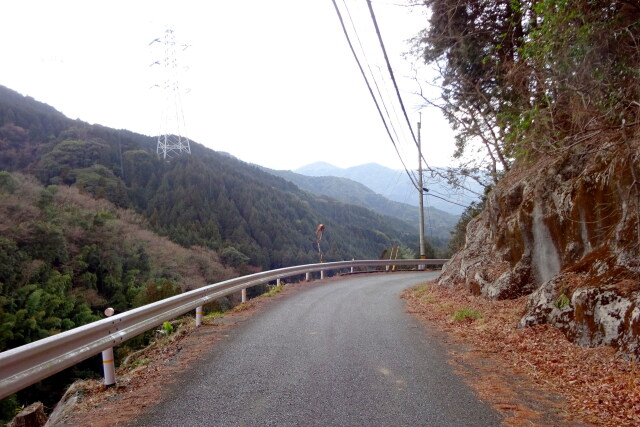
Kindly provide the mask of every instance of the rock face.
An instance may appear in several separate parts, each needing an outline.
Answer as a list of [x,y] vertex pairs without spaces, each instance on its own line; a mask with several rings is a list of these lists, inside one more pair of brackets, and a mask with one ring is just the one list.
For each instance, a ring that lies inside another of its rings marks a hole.
[[464,284],[474,293],[497,299],[509,299],[529,295],[527,311],[521,320],[520,327],[549,322],[556,325],[573,341],[586,346],[611,345],[626,353],[640,354],[640,151],[637,144],[620,143],[607,146],[583,147],[514,168],[492,191],[488,197],[485,210],[468,224],[465,247],[455,255],[443,271],[440,281],[442,285]]

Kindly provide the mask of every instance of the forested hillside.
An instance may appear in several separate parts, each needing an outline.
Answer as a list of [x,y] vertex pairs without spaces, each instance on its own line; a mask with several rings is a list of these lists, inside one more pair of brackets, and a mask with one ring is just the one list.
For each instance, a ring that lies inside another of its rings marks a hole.
[[[289,171],[277,171],[267,170],[295,184],[300,188],[316,194],[328,196],[340,201],[365,207],[381,214],[397,218],[401,220],[408,225],[407,230],[417,233],[419,225],[419,212],[418,207],[393,201],[376,193],[364,185],[350,179],[333,176],[308,176]],[[425,207],[425,232],[430,246],[445,252],[453,230],[459,217],[432,207]]]
[[238,160],[192,143],[192,154],[163,161],[155,154],[155,138],[70,120],[52,108],[0,86],[0,209],[3,213],[0,222],[0,351],[90,321],[108,304],[120,312],[148,300],[144,288],[151,283],[168,286],[172,292],[202,286],[237,274],[319,261],[314,232],[320,222],[326,226],[322,246],[325,261],[376,258],[393,244],[409,245],[417,241],[402,221],[377,215],[364,208],[310,195],[284,180]]
[[158,292],[166,296],[236,276],[238,272],[222,265],[215,251],[197,246],[187,249],[149,231],[144,218],[129,209],[118,208],[106,200],[99,200],[82,193],[75,187],[49,185],[46,189],[31,176],[3,171],[0,175],[0,290],[0,351],[39,339],[57,332],[75,327],[99,318],[99,314],[109,305],[119,312],[159,299]]
[[192,142],[192,155],[175,158],[167,162],[158,159],[155,153],[156,138],[69,120],[52,108],[20,95],[6,88],[0,88],[0,170],[31,172],[45,185],[72,185],[97,198],[104,198],[121,207],[131,207],[148,219],[151,228],[183,246],[200,245],[226,254],[231,266],[248,265],[260,268],[272,268],[318,261],[314,230],[320,222],[326,226],[324,254],[327,261],[357,258],[375,258],[386,248],[394,244],[417,247],[417,237],[407,230],[399,230],[392,219],[383,217],[363,208],[309,195],[290,183],[231,157],[211,150]]
[[[0,170],[0,352],[100,319],[105,308],[112,307],[118,312],[159,300],[184,291],[237,276],[239,272],[223,265],[217,252],[200,246],[183,247],[150,231],[147,220],[130,209],[118,208],[109,201],[84,194],[77,186],[53,185],[45,187],[32,176]],[[21,404],[43,399],[46,404],[53,404],[70,380],[87,375],[98,375],[99,363],[89,361],[0,401],[0,420],[13,416],[15,409]],[[226,298],[208,309],[223,310],[231,306],[231,301]],[[142,336],[117,350],[122,355],[128,346],[145,341]]]

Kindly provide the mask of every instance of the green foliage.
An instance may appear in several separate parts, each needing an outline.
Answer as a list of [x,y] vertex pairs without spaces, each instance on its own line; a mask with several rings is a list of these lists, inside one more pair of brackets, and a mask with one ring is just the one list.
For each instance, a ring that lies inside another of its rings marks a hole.
[[269,286],[269,290],[265,293],[261,295],[265,297],[270,297],[275,295],[282,291],[284,289],[284,285],[280,284],[282,285],[279,285]]
[[13,230],[0,237],[0,351],[26,343],[100,319],[98,315],[108,304],[120,312],[132,308],[138,300],[154,300],[178,293],[180,289],[175,282],[165,283],[157,280],[157,287],[148,291],[142,285],[152,277],[152,260],[140,243],[120,238],[110,224],[117,218],[110,210],[101,209],[86,211],[58,200],[69,195],[60,194],[62,189],[52,186],[45,188],[35,186],[23,178],[9,174],[8,178],[16,187],[14,194],[8,194],[1,205],[0,223],[4,230]]
[[85,191],[98,198],[104,198],[112,202],[118,206],[127,207],[129,203],[128,197],[125,189],[119,178],[115,176],[113,172],[104,166],[100,165],[92,165],[90,168],[75,169],[76,180],[76,184],[81,190]]
[[0,237],[0,293],[8,292],[22,277],[22,275],[24,264],[26,258],[24,253],[18,249],[15,241],[4,237]]
[[170,322],[166,321],[163,324],[163,330],[166,335],[169,335],[174,332],[174,328]]
[[315,245],[315,229],[320,222],[328,226],[324,241],[326,260],[337,260],[374,257],[397,239],[402,243],[410,241],[415,245],[417,238],[390,225],[388,220],[365,209],[325,198],[316,198],[299,190],[290,183],[233,159],[225,158],[205,150],[193,156],[183,156],[161,166],[155,175],[162,176],[161,180],[149,180],[148,189],[150,196],[139,208],[147,213],[154,228],[182,245],[198,245],[220,250],[225,264],[243,269],[245,264],[269,269],[318,261]]
[[640,8],[625,1],[606,1],[568,0],[560,2],[544,0],[533,3],[533,12],[538,18],[538,25],[532,26],[527,40],[521,50],[522,56],[531,64],[537,76],[535,96],[537,101],[525,110],[524,117],[530,117],[524,129],[529,140],[535,139],[540,148],[555,148],[566,145],[575,140],[583,140],[586,132],[597,132],[607,127],[621,127],[636,122],[639,106],[636,101],[640,95],[639,75],[640,53],[637,48],[640,37]]
[[496,182],[501,170],[507,172],[514,158],[525,158],[585,143],[606,130],[618,129],[627,134],[636,127],[639,112],[640,82],[640,8],[636,3],[623,0],[552,0],[530,1],[493,0],[489,1],[467,0],[452,2],[445,0],[426,0],[431,10],[430,25],[416,41],[417,52],[428,62],[435,62],[439,65],[443,104],[438,104],[456,132],[457,157],[472,156],[478,142],[486,155],[478,162],[470,161],[472,172],[484,165]]
[[0,349],[5,349],[37,340],[91,321],[98,320],[98,316],[93,315],[86,304],[70,293],[71,287],[71,278],[70,274],[64,274],[43,265],[37,275],[33,277],[36,281],[16,288],[9,292],[4,292],[0,300]]
[[248,257],[239,251],[235,248],[231,246],[224,248],[220,255],[221,259],[225,264],[230,266],[235,267],[245,266],[249,261],[249,257]]
[[0,193],[2,192],[12,194],[16,191],[16,184],[9,172],[5,171],[0,171]]
[[115,218],[115,217],[111,212],[104,210],[100,210],[94,215],[93,222],[93,227],[101,227],[105,225],[108,220],[116,219]]
[[473,321],[482,318],[482,314],[481,313],[471,309],[461,309],[454,314],[452,318],[453,322],[469,321]]
[[561,309],[566,307],[570,305],[570,300],[568,296],[563,291],[556,299],[553,304],[555,307]]
[[[105,208],[105,202],[97,203],[91,199],[63,186],[50,186],[44,189],[26,176],[18,174],[9,174],[10,181],[17,187],[13,193],[2,193],[0,205],[0,229],[5,230],[0,237],[0,352],[100,319],[105,306],[112,306],[119,312],[128,310],[137,303],[141,304],[174,295],[181,291],[177,281],[163,278],[169,270],[162,261],[150,256],[144,243],[127,234],[132,229],[131,225],[125,230],[114,208]],[[69,378],[85,377],[102,365],[98,362],[88,361],[86,366],[80,366],[62,379],[51,378],[18,394],[20,401],[43,395],[48,397],[47,404],[52,405]],[[204,272],[214,271],[215,257],[208,253],[207,265],[197,266]],[[189,251],[189,255],[199,262],[204,261],[206,253],[199,257],[197,251]],[[154,235],[154,242],[160,247],[167,242]],[[144,333],[136,342],[145,343],[148,338]],[[132,341],[121,347],[137,344]]]
[[0,424],[5,425],[9,423],[17,414],[20,408],[19,402],[16,394],[12,394],[12,395],[0,400]]
[[26,224],[25,235],[19,243],[21,250],[32,258],[42,260],[48,263],[61,264],[68,260],[69,256],[67,242],[62,229],[56,223],[45,220],[41,220]]
[[135,306],[141,306],[155,302],[180,294],[181,292],[180,286],[174,281],[166,279],[147,283],[144,289],[136,297],[134,302]]

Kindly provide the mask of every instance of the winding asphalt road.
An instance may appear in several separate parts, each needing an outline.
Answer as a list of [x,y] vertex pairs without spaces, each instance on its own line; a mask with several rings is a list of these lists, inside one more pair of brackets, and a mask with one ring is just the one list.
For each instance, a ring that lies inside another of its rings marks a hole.
[[478,399],[447,364],[444,350],[422,325],[405,312],[400,293],[405,288],[435,278],[435,273],[395,273],[357,276],[314,284],[303,290],[288,295],[237,327],[179,380],[166,400],[136,421],[135,426],[489,426],[500,425],[501,417]]

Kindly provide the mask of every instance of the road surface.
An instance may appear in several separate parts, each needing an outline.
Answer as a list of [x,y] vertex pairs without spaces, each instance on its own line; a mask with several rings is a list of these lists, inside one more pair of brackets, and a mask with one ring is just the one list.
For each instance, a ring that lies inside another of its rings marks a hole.
[[288,295],[235,328],[225,340],[221,341],[189,371],[183,374],[163,403],[150,409],[135,422],[136,426],[424,426],[491,426],[500,424],[500,416],[477,398],[447,364],[444,349],[417,320],[404,312],[404,302],[398,297],[403,289],[436,277],[436,273],[396,273],[354,276],[327,281]]

